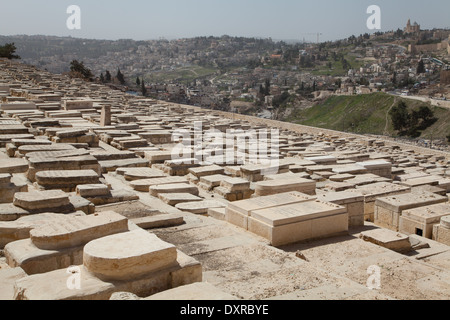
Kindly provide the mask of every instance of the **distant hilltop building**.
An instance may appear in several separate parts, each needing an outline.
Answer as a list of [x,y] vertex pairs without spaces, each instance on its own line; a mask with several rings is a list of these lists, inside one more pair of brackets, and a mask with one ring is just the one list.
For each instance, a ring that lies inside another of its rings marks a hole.
[[416,22],[413,23],[415,24],[411,24],[410,18],[407,23],[406,27],[404,31],[406,32],[404,33],[419,33],[420,31],[420,25]]

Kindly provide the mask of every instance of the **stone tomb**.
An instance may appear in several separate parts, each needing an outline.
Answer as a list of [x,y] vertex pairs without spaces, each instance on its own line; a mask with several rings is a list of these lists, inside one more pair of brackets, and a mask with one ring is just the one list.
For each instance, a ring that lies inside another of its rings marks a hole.
[[395,184],[387,182],[379,182],[377,183],[369,184],[360,186],[356,186],[356,189],[349,189],[348,192],[354,192],[358,194],[362,194],[364,197],[364,217],[365,221],[369,221],[374,222],[375,201],[377,198],[400,194],[408,193],[412,190],[408,187]]
[[365,241],[370,242],[385,248],[401,253],[406,253],[412,250],[412,246],[408,236],[391,230],[383,229],[376,229],[372,230],[361,232],[360,238]]
[[174,183],[176,184],[171,184],[155,185],[150,187],[149,189],[150,195],[155,196],[153,197],[158,197],[159,194],[166,193],[188,193],[198,197],[199,193],[199,192],[197,187],[186,183]]
[[193,283],[202,281],[202,267],[200,263],[179,251],[172,245],[141,229],[128,232],[112,235],[89,242],[84,249],[82,264],[77,266],[76,271],[80,277],[80,290],[71,290],[67,285],[68,275],[65,269],[27,277],[17,280],[15,284],[15,300],[108,300],[114,292],[129,292],[141,297],[146,297],[166,290]]
[[66,219],[67,216],[75,215],[76,216],[83,216],[86,214],[80,211],[75,213],[67,214],[45,213],[26,216],[20,218],[14,221],[0,221],[0,249],[4,248],[6,244],[16,241],[28,238],[30,237],[30,231],[35,228],[40,226],[45,223],[49,221],[58,221]]
[[25,173],[28,171],[28,167],[29,167],[28,163],[29,162],[24,159],[0,159],[0,173],[10,174],[17,173]]
[[12,242],[6,245],[4,250],[8,265],[13,268],[21,267],[28,275],[48,272],[54,270],[64,268],[82,263],[83,246],[90,241],[113,234],[120,233],[128,231],[128,219],[112,211],[107,211],[92,215],[80,217],[67,216],[66,219],[61,219],[54,221],[49,221],[38,227],[30,230],[30,238]]
[[[37,157],[29,158],[29,168],[27,174],[27,178],[33,182],[37,180],[37,173],[45,171],[89,171],[89,173],[85,172],[88,176],[92,175],[91,171],[93,171],[97,177],[101,175],[101,168],[98,161],[95,157],[88,155],[90,156],[76,156],[72,157],[52,158]],[[40,175],[41,178],[47,174]],[[61,173],[62,177],[65,175]]]
[[101,184],[87,184],[83,185],[77,185],[76,190],[76,194],[86,199],[92,203],[97,206],[102,205],[130,201],[139,200],[139,196],[133,192],[128,190],[123,189],[117,190],[111,190],[107,185]]
[[89,184],[99,184],[100,182],[98,173],[92,170],[54,170],[52,171],[42,171],[35,174],[36,182],[37,186],[45,190],[52,190],[59,189],[67,192],[71,192],[75,191],[78,185]]
[[230,223],[242,228],[248,230],[248,218],[251,214],[251,212],[256,210],[276,207],[289,204],[300,203],[306,201],[312,201],[317,199],[317,197],[304,194],[297,192],[290,192],[286,193],[268,196],[258,197],[231,203],[227,206],[225,220]]
[[316,196],[319,200],[332,203],[346,207],[349,219],[348,223],[350,227],[364,226],[364,197],[362,194],[358,194],[354,192],[343,191],[341,192],[321,192]]
[[447,245],[450,246],[450,215],[441,218],[440,223],[433,226],[433,240]]
[[290,164],[289,163],[283,164],[278,163],[271,166],[259,165],[255,165],[249,164],[241,166],[241,177],[251,182],[263,181],[265,176],[268,175],[278,174],[285,173],[289,172],[289,168]]
[[[12,138],[11,143],[6,144],[6,153],[7,153],[9,157],[15,157],[19,147],[26,145],[51,145],[52,143],[53,142],[47,140],[41,139],[13,139]],[[20,157],[20,155],[18,152],[17,156]]]
[[227,177],[221,181],[219,187],[214,188],[214,193],[220,196],[229,201],[236,201],[248,199],[251,197],[254,191],[250,189],[250,182],[244,179],[240,178],[233,178]]
[[136,180],[131,182],[130,185],[134,190],[142,192],[149,192],[150,187],[159,185],[172,184],[180,183],[184,184],[188,184],[189,182],[186,178],[182,177],[180,177],[174,176],[176,177],[172,177],[156,178],[148,179]]
[[9,203],[13,202],[15,192],[27,192],[28,190],[28,185],[25,183],[15,183],[11,181],[12,177],[12,175],[8,173],[0,173],[0,203]]
[[441,218],[445,216],[450,215],[450,203],[440,203],[422,207],[405,210],[402,213],[399,223],[399,231],[407,235],[411,234],[415,234],[430,239],[434,238],[433,232],[433,228],[435,224],[440,224]]
[[287,245],[293,243],[344,234],[348,233],[348,215],[345,207],[317,200],[314,200],[271,208],[256,210],[251,212],[248,218],[248,231],[256,234],[268,240],[272,246],[277,246]]
[[160,171],[155,169],[144,167],[140,167],[142,168],[120,168],[116,169],[116,173],[124,176],[125,180],[130,181],[147,179],[158,178],[162,178],[166,176]]
[[175,206],[180,203],[197,202],[202,201],[203,199],[190,193],[159,193],[158,196],[161,200],[169,205],[174,206]]
[[374,221],[376,225],[395,231],[399,231],[399,224],[401,215],[404,210],[427,206],[438,203],[448,202],[448,197],[425,191],[417,192],[392,196],[378,198],[375,202]]
[[374,160],[361,162],[357,162],[356,165],[358,165],[367,169],[367,172],[370,173],[386,178],[391,179],[392,177],[392,163],[381,159],[379,160]]
[[203,201],[187,202],[180,203],[175,206],[177,209],[195,214],[204,215],[208,214],[210,209],[217,209],[226,208],[227,205],[222,202],[215,200],[201,200]]
[[70,207],[71,204],[69,198],[68,194],[60,190],[52,190],[48,191],[24,192],[15,193],[14,197],[13,202],[14,205],[30,212],[53,212],[53,210],[57,209],[59,210],[54,212],[60,212],[66,207]]
[[266,181],[258,182],[255,185],[255,197],[283,193],[293,191],[295,191],[310,195],[315,195],[316,191],[316,182],[313,180],[301,178],[288,178],[284,179],[278,179]]

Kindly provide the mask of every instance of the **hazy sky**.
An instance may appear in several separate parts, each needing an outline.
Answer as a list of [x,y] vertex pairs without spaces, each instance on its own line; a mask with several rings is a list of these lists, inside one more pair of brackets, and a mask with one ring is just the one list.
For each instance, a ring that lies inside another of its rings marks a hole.
[[[68,36],[93,39],[129,39],[142,40],[164,38],[185,38],[199,36],[219,36],[223,35],[280,39],[293,39],[315,41],[317,37],[309,34],[322,33],[321,40],[325,41],[345,38],[349,36],[375,32],[367,28],[366,22],[370,15],[365,12],[370,5],[378,5],[381,9],[381,32],[405,27],[408,18],[419,23],[424,29],[441,28],[450,28],[450,0],[444,0],[269,0],[126,0],[70,0],[11,0],[0,4],[0,35],[15,35],[19,34]],[[69,30],[65,24],[70,15],[65,12],[70,5],[78,5],[81,9],[81,30]]]

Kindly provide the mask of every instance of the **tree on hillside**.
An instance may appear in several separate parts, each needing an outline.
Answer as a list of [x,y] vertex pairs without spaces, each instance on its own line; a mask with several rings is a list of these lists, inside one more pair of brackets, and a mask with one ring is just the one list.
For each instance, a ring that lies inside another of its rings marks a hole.
[[123,85],[126,83],[124,76],[121,72],[119,68],[116,76],[116,77],[120,84]]
[[136,85],[139,86],[141,85],[141,82],[139,77],[137,77],[136,80]]
[[105,82],[109,83],[110,81],[111,83],[112,77],[109,71],[107,70],[106,69],[105,78]]
[[408,128],[410,121],[410,115],[408,111],[408,109],[406,105],[402,100],[398,105],[393,107],[388,114],[392,117],[391,118],[393,124],[394,130],[401,132],[403,132]]
[[86,80],[90,80],[94,77],[90,69],[85,66],[83,62],[79,62],[78,60],[73,60],[70,65],[70,75],[73,77],[81,78]]
[[142,79],[141,84],[141,91],[143,96],[145,97],[147,93],[147,89],[146,88],[144,79]]
[[433,111],[427,106],[422,106],[417,110],[413,110],[410,112],[405,102],[401,101],[397,106],[393,107],[389,113],[390,114],[394,129],[398,132],[400,136],[409,136],[414,138],[420,136],[420,132],[428,128],[434,124],[437,120],[434,115]]
[[21,57],[17,55],[15,55],[16,47],[14,43],[8,43],[3,46],[0,46],[0,58],[15,59],[21,59]]

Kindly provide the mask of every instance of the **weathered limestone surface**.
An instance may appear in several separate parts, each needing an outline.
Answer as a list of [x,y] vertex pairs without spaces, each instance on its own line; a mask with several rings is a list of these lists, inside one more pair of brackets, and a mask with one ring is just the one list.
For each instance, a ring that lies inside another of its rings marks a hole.
[[108,235],[123,232],[128,230],[128,220],[120,214],[111,211],[82,217],[68,217],[63,221],[49,222],[42,226],[34,229],[29,233],[33,244],[37,247],[44,250],[55,250],[63,248],[74,247],[88,242],[94,239]]
[[[4,248],[5,245],[11,242],[28,238],[30,237],[30,231],[35,228],[40,226],[45,223],[49,221],[60,221],[66,218],[66,214],[44,213],[42,214],[36,214],[22,217],[14,221],[5,222],[3,221],[0,222],[0,248]],[[82,211],[67,215],[83,216],[85,215]]]
[[150,187],[150,195],[157,197],[159,194],[164,193],[189,193],[193,195],[198,196],[199,194],[198,188],[194,186],[184,183],[175,183],[177,184],[173,184],[155,185]]
[[188,184],[189,182],[186,178],[182,177],[178,177],[174,177],[155,178],[149,179],[136,180],[131,182],[130,185],[132,187],[137,191],[145,192],[149,192],[149,188],[153,186],[169,184],[174,184],[178,183],[183,184]]
[[52,220],[48,221],[40,227],[34,228],[30,231],[30,238],[8,243],[5,247],[5,254],[9,267],[21,267],[29,275],[49,272],[53,270],[65,268],[82,263],[83,248],[86,243],[95,239],[107,236],[112,234],[125,232],[129,230],[128,221],[126,218],[114,212],[102,212],[96,215],[80,217],[69,216],[63,221],[58,221]]
[[120,168],[116,169],[116,173],[120,175],[123,175],[126,180],[129,181],[157,178],[161,178],[165,177],[164,173],[158,170],[150,168],[145,167],[143,168]]
[[29,166],[27,161],[23,159],[0,159],[0,173],[5,173],[9,174],[18,173],[23,173],[27,172]]
[[49,213],[53,208],[69,206],[70,204],[69,196],[64,192],[60,190],[48,190],[50,191],[30,192],[20,192],[15,194],[13,204],[18,207],[22,208],[29,211],[33,211],[48,210]]
[[433,229],[434,225],[439,224],[441,220],[441,218],[450,215],[450,203],[440,203],[412,209],[404,210],[400,218],[399,225],[399,232],[409,235],[410,234],[416,234],[420,233],[424,237],[429,239],[433,239]]
[[365,231],[361,233],[361,238],[365,241],[371,242],[378,245],[397,252],[403,253],[408,252],[412,249],[410,241],[408,236],[394,231],[383,229],[374,229],[376,230]]
[[173,289],[168,290],[151,296],[143,299],[143,300],[156,301],[161,301],[168,300],[172,301],[183,300],[193,301],[200,300],[198,301],[205,300],[209,301],[214,300],[230,301],[239,299],[232,295],[224,292],[216,287],[208,283],[204,282],[199,282],[184,286]]
[[[28,276],[16,281],[14,288],[14,300],[108,300],[115,292],[129,292],[138,296],[147,297],[166,290],[193,283],[202,281],[202,265],[194,259],[177,250],[173,246],[155,238],[150,234],[142,230],[138,230],[96,240],[86,245],[86,259],[82,265],[78,265],[76,270],[80,272],[80,290],[71,290],[67,285],[68,278],[67,270],[63,269],[45,273]],[[175,260],[173,260],[175,250]]]
[[364,198],[362,194],[358,195],[357,193],[345,191],[341,192],[328,192],[324,193],[320,192],[317,196],[319,200],[332,203],[346,207],[349,218],[349,227],[364,226]]
[[99,177],[98,173],[92,170],[53,170],[51,171],[43,171],[37,172],[35,178],[38,185],[46,190],[58,189],[63,190],[70,192],[74,191],[78,185],[89,184],[96,184],[100,183]]
[[347,233],[348,229],[348,215],[345,207],[340,206],[316,200],[317,201],[307,201],[300,203],[252,211],[248,221],[248,230],[267,239],[274,246],[280,246],[298,242],[332,236]]
[[175,206],[177,209],[195,214],[200,214],[204,215],[208,214],[208,210],[211,209],[225,208],[227,205],[222,202],[214,200],[202,200],[204,201],[188,202],[180,203]]
[[307,179],[299,179],[278,179],[270,181],[264,181],[256,183],[255,188],[255,196],[264,196],[288,192],[295,191],[311,195],[315,195],[316,183],[315,181]]
[[438,203],[448,202],[448,196],[442,196],[429,192],[424,191],[419,193],[411,193],[379,198],[375,202],[375,209],[374,214],[375,224],[382,227],[396,231],[399,231],[399,224],[401,215],[403,210],[426,206]]
[[450,246],[450,215],[449,215],[447,216],[442,217],[439,225],[435,225],[433,229],[433,239],[439,242]]

